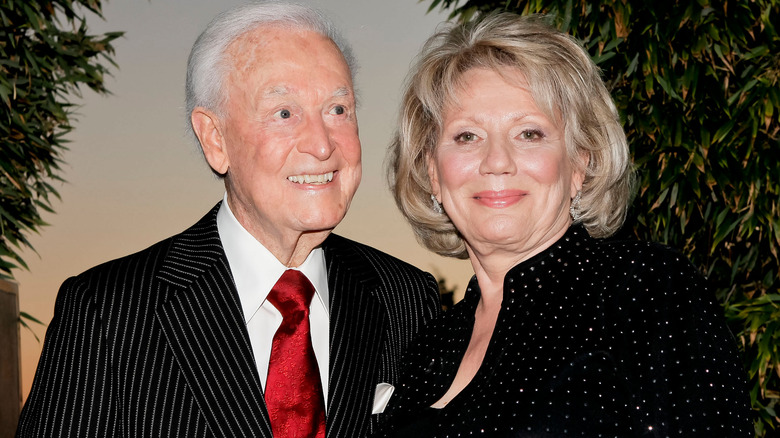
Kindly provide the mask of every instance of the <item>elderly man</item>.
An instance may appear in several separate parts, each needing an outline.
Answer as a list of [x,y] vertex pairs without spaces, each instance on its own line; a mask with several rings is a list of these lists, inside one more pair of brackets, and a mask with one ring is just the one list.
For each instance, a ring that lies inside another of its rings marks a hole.
[[219,15],[195,42],[188,65],[187,102],[192,129],[212,170],[224,178],[226,198],[191,228],[138,253],[99,266],[66,281],[60,290],[31,393],[23,410],[17,436],[324,437],[362,437],[373,429],[399,375],[397,360],[411,338],[438,310],[438,292],[434,277],[373,249],[330,233],[345,214],[362,175],[350,52],[319,13],[298,5],[271,3],[248,5]]

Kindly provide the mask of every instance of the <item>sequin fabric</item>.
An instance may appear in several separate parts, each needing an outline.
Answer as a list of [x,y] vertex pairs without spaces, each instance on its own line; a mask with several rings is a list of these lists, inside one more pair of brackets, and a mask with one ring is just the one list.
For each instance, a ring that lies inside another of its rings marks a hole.
[[722,311],[699,273],[682,255],[661,245],[629,241],[591,239],[581,226],[572,226],[560,240],[545,251],[511,269],[505,277],[502,307],[483,364],[470,384],[443,409],[428,408],[449,388],[469,341],[480,292],[473,278],[462,301],[430,326],[407,354],[405,375],[386,411],[378,436],[389,437],[714,437],[752,437],[753,429],[745,373],[740,364],[735,341],[723,322]]

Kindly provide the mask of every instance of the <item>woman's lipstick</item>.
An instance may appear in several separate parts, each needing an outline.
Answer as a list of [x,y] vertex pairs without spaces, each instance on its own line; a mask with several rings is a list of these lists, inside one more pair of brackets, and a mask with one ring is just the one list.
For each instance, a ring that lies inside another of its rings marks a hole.
[[527,195],[527,191],[517,190],[503,190],[499,191],[484,191],[473,194],[473,199],[474,199],[481,204],[491,208],[504,208],[512,205],[518,202],[523,197]]

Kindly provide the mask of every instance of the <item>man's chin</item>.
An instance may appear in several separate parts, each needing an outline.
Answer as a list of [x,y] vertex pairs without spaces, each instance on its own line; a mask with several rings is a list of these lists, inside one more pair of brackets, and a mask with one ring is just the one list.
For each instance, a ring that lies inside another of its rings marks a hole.
[[321,209],[317,210],[316,205],[312,210],[308,211],[308,215],[302,214],[298,215],[298,219],[301,230],[305,232],[315,232],[331,231],[341,223],[346,214],[346,210],[342,211],[335,211],[325,212]]
[[331,233],[335,228],[335,226],[333,227],[329,227],[313,229],[308,229],[301,234],[306,235],[313,235],[324,234],[326,235]]
[[333,231],[343,218],[343,217],[336,219],[312,221],[305,222],[301,223],[301,230],[302,234],[307,235],[313,235],[322,234],[326,235]]

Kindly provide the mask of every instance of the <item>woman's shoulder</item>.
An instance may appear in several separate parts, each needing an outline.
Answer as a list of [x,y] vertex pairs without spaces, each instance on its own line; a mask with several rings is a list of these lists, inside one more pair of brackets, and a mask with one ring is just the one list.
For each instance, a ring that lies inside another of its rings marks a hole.
[[[644,424],[654,424],[661,435],[677,431],[695,435],[694,430],[710,430],[714,436],[730,428],[751,429],[749,401],[735,341],[725,324],[723,312],[708,281],[680,251],[661,244],[629,240],[613,240],[599,242],[606,260],[612,261],[615,268],[602,278],[604,334],[609,340],[609,348],[626,383],[637,400],[637,416]],[[695,416],[690,412],[699,412],[705,415]]]
[[680,312],[697,311],[712,308],[715,301],[715,296],[708,280],[681,251],[659,243],[628,239],[595,239],[591,266],[606,302],[616,306],[624,312],[636,309],[642,313],[652,309],[665,309],[665,312],[675,309]]
[[685,258],[679,250],[661,243],[649,241],[628,237],[609,237],[611,238],[592,239],[597,245],[605,250],[609,250],[615,253],[641,255],[664,259]]
[[574,261],[579,265],[587,266],[591,271],[608,273],[613,270],[638,272],[646,270],[651,272],[658,269],[695,270],[685,255],[678,250],[663,244],[640,240],[626,234],[622,234],[616,237],[600,238],[591,237],[582,225],[573,225],[564,237],[547,251],[536,258],[542,259],[553,257],[570,262]]
[[593,239],[596,247],[594,253],[603,267],[621,270],[632,275],[649,275],[653,276],[663,274],[678,276],[679,275],[701,277],[701,273],[697,269],[681,251],[666,245],[659,243],[627,238],[608,238],[606,239]]
[[626,239],[605,241],[599,244],[603,250],[604,260],[608,261],[602,285],[604,304],[612,322],[618,326],[631,327],[627,332],[641,333],[643,337],[668,336],[669,332],[693,332],[691,327],[695,326],[702,330],[706,327],[723,326],[723,311],[718,303],[711,283],[679,250],[657,243]]

